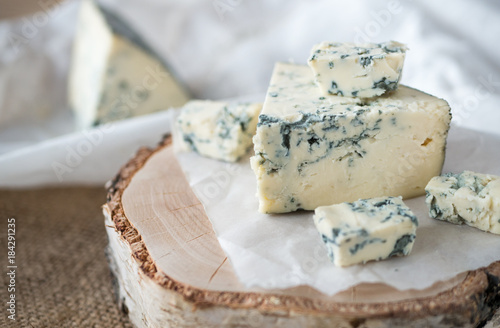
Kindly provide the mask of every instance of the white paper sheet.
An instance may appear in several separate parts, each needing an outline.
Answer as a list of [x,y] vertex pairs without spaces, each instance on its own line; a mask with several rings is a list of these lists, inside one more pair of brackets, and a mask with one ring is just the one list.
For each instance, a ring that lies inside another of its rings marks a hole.
[[[286,288],[301,285],[309,285],[326,294],[331,295],[360,283],[383,283],[401,290],[426,288],[437,282],[449,279],[462,272],[479,268],[500,259],[500,236],[483,232],[467,226],[458,226],[430,218],[423,196],[405,201],[419,219],[416,241],[410,256],[338,269],[328,259],[324,245],[312,221],[312,212],[307,212],[270,215],[258,213],[258,202],[256,196],[256,180],[247,158],[235,164],[229,164],[201,157],[194,153],[176,153],[191,186],[203,204],[212,223],[221,245],[232,264],[240,281],[249,287],[254,286],[266,288]],[[453,126],[449,136],[444,172],[459,172],[467,170],[500,175],[500,137]]]

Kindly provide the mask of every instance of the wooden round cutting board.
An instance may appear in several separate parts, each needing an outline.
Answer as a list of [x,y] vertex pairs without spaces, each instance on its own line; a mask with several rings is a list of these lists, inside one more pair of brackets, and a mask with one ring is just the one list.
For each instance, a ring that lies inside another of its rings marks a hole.
[[120,171],[114,180],[109,182],[107,203],[103,207],[109,242],[107,253],[119,304],[137,327],[367,327],[476,327],[487,321],[500,304],[500,262],[496,262],[485,268],[462,274],[448,281],[438,283],[425,290],[400,291],[382,284],[362,284],[330,297],[306,286],[281,290],[265,290],[245,287],[238,280],[231,265],[220,246],[202,205],[189,186],[174,155],[170,137],[166,137],[156,149],[142,148]]

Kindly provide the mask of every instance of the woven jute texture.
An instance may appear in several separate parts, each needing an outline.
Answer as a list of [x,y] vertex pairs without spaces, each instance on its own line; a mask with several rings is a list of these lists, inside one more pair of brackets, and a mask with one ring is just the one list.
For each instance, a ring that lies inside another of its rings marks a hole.
[[[133,327],[115,303],[110,273],[104,253],[107,242],[101,209],[101,205],[105,202],[105,188],[62,188],[58,189],[21,190],[13,191],[0,190],[0,217],[1,221],[0,234],[0,260],[2,267],[0,297],[1,304],[0,327]],[[8,319],[7,307],[9,278],[7,274],[7,218],[15,218],[16,226],[15,265],[17,265],[16,274],[16,322]]]

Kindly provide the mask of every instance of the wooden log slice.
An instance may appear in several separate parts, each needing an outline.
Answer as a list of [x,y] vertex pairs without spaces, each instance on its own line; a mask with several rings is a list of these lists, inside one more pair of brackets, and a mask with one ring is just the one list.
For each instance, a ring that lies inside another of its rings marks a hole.
[[438,283],[425,290],[399,291],[384,284],[362,284],[330,297],[306,286],[281,290],[266,290],[244,287],[238,280],[231,265],[220,246],[202,205],[189,186],[174,155],[170,137],[166,137],[156,149],[141,149],[120,171],[114,180],[108,183],[107,203],[103,207],[109,242],[107,253],[114,278],[119,304],[137,327],[389,327],[476,327],[485,323],[500,305],[500,261],[486,267],[460,275],[448,281]]

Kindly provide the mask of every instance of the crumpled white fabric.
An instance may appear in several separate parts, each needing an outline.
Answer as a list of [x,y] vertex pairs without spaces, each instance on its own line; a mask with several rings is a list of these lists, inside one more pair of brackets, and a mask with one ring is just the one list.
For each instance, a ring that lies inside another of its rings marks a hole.
[[[172,69],[195,97],[217,99],[265,92],[275,61],[290,61],[305,63],[312,45],[323,40],[348,41],[383,41],[392,39],[406,43],[409,47],[403,73],[403,83],[448,100],[454,111],[454,124],[500,134],[500,59],[497,38],[500,33],[500,7],[495,0],[485,1],[450,0],[437,2],[429,0],[417,1],[294,1],[197,0],[181,1],[147,0],[139,2],[131,0],[102,0],[104,4],[121,13],[170,64]],[[51,166],[46,164],[66,155],[65,145],[86,136],[70,134],[75,128],[72,114],[67,104],[66,87],[72,41],[79,1],[66,2],[52,10],[0,23],[0,186],[30,186],[60,183]],[[113,139],[103,152],[92,152],[82,162],[98,169],[92,170],[74,170],[66,182],[103,184],[124,162],[123,148],[113,146],[119,140]],[[153,140],[160,132],[147,124],[158,124],[153,118],[147,123],[138,119],[142,124],[116,124],[116,130],[125,129],[122,133],[130,138],[122,141],[125,147],[129,143],[129,156],[144,139]],[[105,140],[115,138],[111,134],[103,136]],[[42,171],[46,172],[43,178],[37,175]]]

